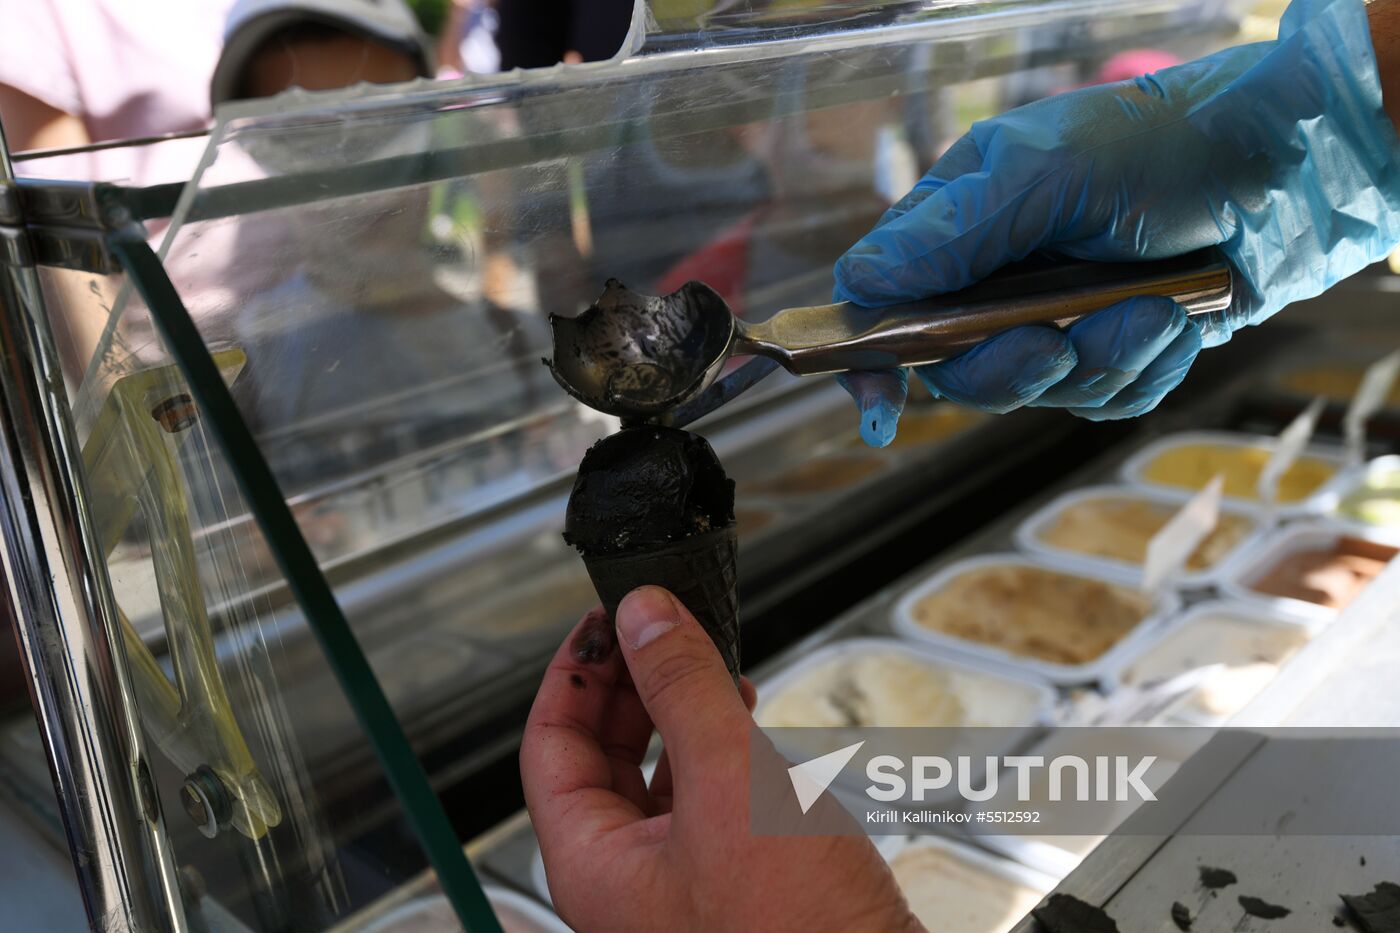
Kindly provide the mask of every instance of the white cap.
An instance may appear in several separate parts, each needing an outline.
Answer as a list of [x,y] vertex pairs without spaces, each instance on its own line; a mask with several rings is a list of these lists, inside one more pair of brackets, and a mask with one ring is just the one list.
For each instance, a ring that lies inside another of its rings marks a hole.
[[241,79],[250,59],[268,38],[284,30],[306,24],[317,24],[335,28],[398,49],[412,58],[422,77],[431,76],[427,40],[411,10],[403,0],[236,0],[226,20],[223,49],[211,81],[211,102],[216,105],[235,97]]

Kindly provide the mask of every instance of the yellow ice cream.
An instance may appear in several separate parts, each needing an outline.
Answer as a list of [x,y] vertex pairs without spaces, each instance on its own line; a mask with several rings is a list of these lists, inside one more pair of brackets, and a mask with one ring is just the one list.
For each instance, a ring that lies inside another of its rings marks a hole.
[[928,845],[914,845],[898,853],[891,862],[893,873],[913,912],[926,928],[944,933],[1005,933],[1038,904],[1044,893],[995,874],[954,853]]
[[[1079,500],[1060,511],[1039,534],[1039,539],[1049,546],[1095,556],[1107,557],[1137,564],[1144,563],[1149,540],[1175,515],[1176,509],[1169,505],[1125,495],[1106,496]],[[1198,571],[1210,568],[1230,553],[1253,528],[1253,522],[1241,515],[1222,514],[1216,528],[1187,560],[1188,569]]]
[[915,603],[911,612],[916,623],[933,631],[996,647],[1017,655],[1055,663],[1072,665],[1090,662],[1104,654],[1152,611],[1152,602],[1148,595],[1120,586],[1037,567],[1007,563],[967,570]]
[[[1257,488],[1260,476],[1272,453],[1264,447],[1243,447],[1221,444],[1187,444],[1165,450],[1148,464],[1142,472],[1143,480],[1163,485],[1193,489],[1203,488],[1216,474],[1224,474],[1224,495],[1250,499],[1257,498]],[[1278,503],[1291,503],[1303,500],[1315,492],[1335,474],[1337,468],[1334,464],[1303,454],[1280,478],[1278,486]]]
[[1273,625],[1222,615],[1205,615],[1192,620],[1169,635],[1124,671],[1121,677],[1124,684],[1134,686],[1165,680],[1198,668],[1218,664],[1226,668],[1206,681],[1191,702],[1190,710],[1212,717],[1227,717],[1239,711],[1271,681],[1280,667],[1308,641],[1308,635],[1302,627]]
[[1345,496],[1337,509],[1341,515],[1375,526],[1400,526],[1400,469],[1379,471],[1367,477],[1364,485]]
[[[1304,395],[1313,396],[1321,395],[1338,402],[1348,402],[1354,397],[1359,388],[1367,367],[1359,365],[1339,365],[1335,364],[1300,368],[1288,373],[1280,380],[1285,387]],[[1400,406],[1400,382],[1391,388],[1386,401],[1390,407]]]

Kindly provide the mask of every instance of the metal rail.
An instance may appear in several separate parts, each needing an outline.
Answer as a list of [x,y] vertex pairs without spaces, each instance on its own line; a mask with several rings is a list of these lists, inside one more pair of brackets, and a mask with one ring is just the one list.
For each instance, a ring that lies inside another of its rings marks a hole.
[[[29,689],[54,779],[74,864],[92,927],[102,931],[186,930],[183,906],[164,829],[159,799],[146,760],[124,657],[120,654],[115,604],[98,547],[67,397],[33,265],[21,262],[0,266],[0,555],[15,613],[18,644],[29,671]],[[5,230],[13,258],[25,259],[27,238],[22,230]],[[0,189],[12,187],[13,174],[0,130]]]

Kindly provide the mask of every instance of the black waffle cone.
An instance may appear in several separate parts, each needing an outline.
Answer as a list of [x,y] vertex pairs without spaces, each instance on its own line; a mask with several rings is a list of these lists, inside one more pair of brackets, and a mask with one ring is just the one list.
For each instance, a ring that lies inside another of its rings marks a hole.
[[737,583],[737,540],[734,524],[684,539],[662,547],[615,554],[584,557],[585,565],[599,597],[609,614],[614,614],[620,601],[635,588],[645,585],[661,586],[675,595],[700,622],[715,644],[734,680],[738,683],[740,646]]

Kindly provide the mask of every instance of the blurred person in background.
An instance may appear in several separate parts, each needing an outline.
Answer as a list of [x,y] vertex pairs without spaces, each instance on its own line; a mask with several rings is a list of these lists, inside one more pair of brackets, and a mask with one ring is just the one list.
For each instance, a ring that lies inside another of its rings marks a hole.
[[[301,0],[296,3],[237,0],[0,0],[0,115],[11,151],[61,149],[200,130],[210,125],[215,105],[239,97],[266,96],[293,85],[319,90],[356,83],[401,81],[431,74],[427,48],[404,0]],[[145,146],[119,146],[18,162],[21,176],[107,181],[140,187],[190,178],[208,141],[200,137]],[[77,386],[97,345],[122,336],[105,332],[116,293],[108,280],[73,281],[54,279],[55,304],[70,312],[53,323],[69,384]],[[204,261],[176,281],[182,290],[208,303],[218,303],[236,255],[244,266],[276,251],[273,243],[252,257],[206,241]],[[163,236],[165,221],[146,224],[154,244]],[[230,80],[237,73],[246,83]]]
[[495,0],[453,0],[449,14],[439,37],[438,50],[439,77],[446,79],[457,78],[467,73],[488,74],[500,71],[501,56],[497,41],[499,18]]
[[269,97],[294,87],[310,91],[337,89],[360,83],[382,84],[403,82],[432,75],[431,54],[415,16],[403,0],[237,0],[228,15],[222,50],[208,87],[213,106],[232,100]]
[[[0,0],[0,116],[11,152],[72,148],[99,142],[148,137],[203,129],[212,116],[206,89],[220,51],[224,23],[232,0]],[[158,164],[172,148],[106,150],[45,165],[45,175],[147,184],[174,179],[169,175],[194,168],[186,155],[178,165]],[[197,160],[199,147],[192,147],[192,157]]]
[[496,41],[500,51],[500,69],[548,67],[562,62],[568,64],[607,60],[620,50],[630,28],[634,5],[633,0],[498,0],[499,24]]
[[[548,328],[515,287],[493,280],[493,253],[463,236],[441,235],[436,221],[449,219],[452,198],[471,196],[459,183],[425,183],[413,176],[414,158],[435,148],[432,121],[384,125],[371,120],[337,123],[320,131],[255,136],[236,142],[261,173],[274,176],[366,160],[381,161],[380,191],[329,197],[265,215],[279,255],[202,326],[206,337],[244,348],[249,363],[233,392],[288,495],[316,487],[347,470],[372,469],[386,460],[472,437],[474,433],[532,413],[553,381],[536,359],[548,349]],[[319,90],[359,83],[396,82],[429,75],[429,43],[402,0],[240,0],[231,15],[226,48],[210,89],[214,102],[279,94],[294,87]],[[521,456],[537,456],[542,445],[522,445],[512,436],[465,443],[475,474],[434,489],[438,509],[498,493],[501,484],[517,481]],[[299,516],[313,546],[323,558],[337,551],[344,528],[336,515]],[[248,240],[265,241],[263,230],[244,224]],[[410,508],[395,520],[419,521]]]

